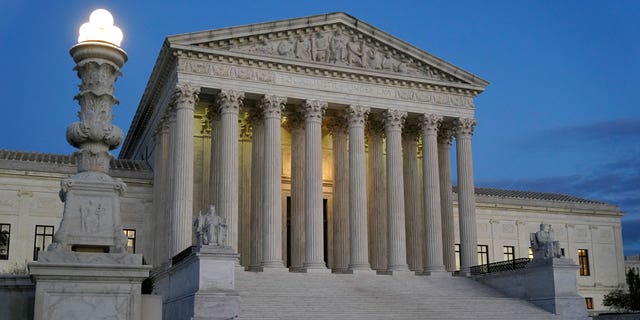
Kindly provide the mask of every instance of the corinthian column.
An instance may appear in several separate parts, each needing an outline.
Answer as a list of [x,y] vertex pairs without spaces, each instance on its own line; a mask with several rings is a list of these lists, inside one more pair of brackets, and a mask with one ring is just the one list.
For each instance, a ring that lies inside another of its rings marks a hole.
[[198,99],[199,88],[195,88],[186,83],[177,85],[174,97],[175,123],[175,143],[171,147],[171,154],[174,164],[173,168],[172,192],[170,195],[170,207],[172,219],[172,229],[174,230],[172,242],[172,254],[174,255],[192,245],[193,175],[194,148],[193,147],[193,122],[195,105]]
[[350,237],[350,259],[349,268],[352,272],[367,271],[371,271],[370,267],[368,254],[367,219],[367,193],[364,133],[364,124],[370,110],[368,107],[352,105],[346,109],[347,117],[349,125],[349,215]]
[[262,231],[263,225],[262,221],[263,209],[263,192],[264,142],[264,131],[263,114],[261,108],[254,108],[250,110],[249,119],[252,129],[251,177],[251,220],[250,224],[251,234],[251,250],[250,263],[248,269],[250,271],[262,271]]
[[307,272],[328,271],[323,258],[323,216],[322,193],[322,155],[321,151],[322,135],[321,128],[322,118],[328,103],[316,100],[306,100],[303,105],[305,112],[305,173],[306,177],[305,184],[305,221],[306,225],[305,262],[304,267]]
[[418,273],[422,272],[423,267],[425,240],[424,233],[424,215],[422,209],[422,196],[418,163],[418,142],[419,128],[415,122],[405,124],[403,132],[403,161],[404,187],[406,223],[407,245],[407,258],[409,269]]
[[406,259],[405,210],[402,159],[401,130],[407,113],[397,110],[387,110],[384,115],[385,121],[386,146],[387,160],[387,192],[388,244],[389,254],[387,271],[392,273],[398,271],[408,271]]
[[455,271],[456,267],[455,262],[455,222],[453,212],[453,203],[450,151],[453,133],[452,129],[448,126],[443,124],[440,129],[438,135],[438,156],[439,170],[440,192],[441,219],[442,225],[442,230],[443,258],[446,271],[451,272]]
[[477,122],[475,119],[469,119],[461,118],[456,121],[455,126],[456,141],[458,184],[458,205],[460,229],[461,257],[461,268],[460,272],[465,275],[469,275],[471,266],[477,265],[477,237],[476,222],[475,201],[473,169],[471,139],[474,127]]
[[287,125],[290,130],[292,138],[291,147],[291,226],[290,240],[291,252],[290,270],[296,272],[303,270],[305,257],[305,198],[304,194],[305,184],[305,139],[304,116],[297,110],[291,110],[287,115]]
[[262,237],[263,241],[262,252],[263,256],[262,265],[264,269],[271,268],[283,268],[282,251],[282,216],[281,187],[282,165],[281,138],[281,113],[287,99],[286,97],[275,96],[271,95],[265,95],[261,100],[260,105],[264,114],[264,151],[263,196],[263,222]]
[[423,179],[424,201],[426,245],[426,253],[424,269],[424,274],[428,275],[437,272],[445,272],[443,260],[442,243],[440,188],[438,158],[437,131],[443,119],[442,116],[431,114],[425,114],[420,118],[422,131],[423,151]]
[[385,182],[385,172],[384,147],[383,141],[384,123],[379,117],[371,117],[369,119],[367,128],[369,148],[368,153],[368,172],[369,176],[368,183],[368,197],[369,227],[370,261],[372,268],[378,271],[386,271],[387,267],[387,255],[388,251],[387,240],[387,211],[386,202],[387,196]]
[[231,90],[221,90],[217,97],[218,110],[221,118],[220,129],[220,162],[218,168],[219,172],[217,209],[220,214],[227,222],[228,235],[227,240],[228,244],[237,252],[238,248],[238,166],[238,139],[239,127],[238,123],[239,109],[242,104],[244,97],[244,93]]
[[333,255],[333,271],[340,273],[348,272],[350,259],[349,236],[349,190],[350,186],[348,146],[347,137],[347,123],[343,116],[336,115],[335,117],[328,119],[332,122],[330,126],[332,135],[333,149],[333,163],[334,167],[333,174]]
[[209,191],[209,203],[212,204],[217,205],[217,200],[219,189],[219,179],[220,157],[221,126],[220,114],[216,106],[210,106],[207,115],[209,118],[211,125],[210,156],[210,168]]

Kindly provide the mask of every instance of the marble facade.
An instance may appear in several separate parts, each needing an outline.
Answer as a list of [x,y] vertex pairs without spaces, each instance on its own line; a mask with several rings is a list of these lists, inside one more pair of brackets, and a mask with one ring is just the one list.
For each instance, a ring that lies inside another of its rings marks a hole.
[[[475,121],[474,99],[489,83],[348,15],[337,13],[272,23],[258,24],[169,37],[162,49],[120,155],[125,162],[150,164],[151,168],[121,170],[130,192],[122,198],[122,226],[137,230],[137,249],[151,265],[160,266],[195,243],[191,222],[194,215],[213,204],[228,224],[228,244],[239,256],[237,263],[248,271],[291,272],[384,273],[412,272],[428,275],[447,275],[459,268],[462,275],[478,263],[477,244],[489,245],[489,262],[502,260],[501,247],[514,246],[516,257],[527,257],[529,229],[544,221],[567,230],[557,237],[574,261],[578,247],[592,251],[593,275],[577,279],[580,292],[598,300],[606,290],[623,282],[622,251],[619,208],[603,204],[548,201],[481,194],[474,188],[472,150]],[[31,176],[11,167],[21,161],[0,161],[0,181],[16,180],[0,191],[0,202],[36,190],[47,189],[46,196],[51,198],[52,182],[68,173],[50,165]],[[17,236],[31,241],[26,230],[43,217],[18,201],[9,214],[0,213],[0,220],[23,225]],[[452,192],[451,170],[458,171],[459,191]],[[29,254],[20,253],[12,262],[29,259]],[[46,217],[55,226],[61,216]],[[451,158],[451,147],[456,147],[456,158]],[[455,244],[461,244],[457,258]]]

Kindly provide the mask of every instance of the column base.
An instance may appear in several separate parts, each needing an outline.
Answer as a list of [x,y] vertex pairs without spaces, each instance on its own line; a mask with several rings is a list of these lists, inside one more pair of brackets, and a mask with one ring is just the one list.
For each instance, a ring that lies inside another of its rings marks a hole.
[[284,267],[285,266],[263,266],[262,268],[262,272],[265,273],[288,273],[289,271],[289,269]]
[[439,266],[430,266],[426,267],[422,270],[421,275],[426,275],[426,276],[442,274],[446,274],[446,271],[443,265]]
[[263,267],[260,265],[251,265],[247,267],[246,266],[245,271],[252,272],[261,272],[263,271]]
[[324,263],[319,263],[321,264],[305,264],[305,266],[300,270],[304,270],[300,272],[309,273],[331,273],[331,270],[326,267]]

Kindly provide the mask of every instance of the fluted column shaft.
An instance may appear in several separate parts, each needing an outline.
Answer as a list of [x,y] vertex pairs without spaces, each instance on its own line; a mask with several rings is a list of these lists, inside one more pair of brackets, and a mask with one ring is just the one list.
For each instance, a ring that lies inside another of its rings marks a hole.
[[263,268],[284,268],[282,257],[282,216],[281,187],[282,165],[281,138],[281,116],[282,110],[286,102],[286,97],[267,95],[261,100],[260,106],[264,114],[264,150],[263,195],[263,260],[262,264]]
[[263,115],[261,110],[257,108],[250,112],[250,118],[252,129],[251,178],[251,220],[250,224],[251,232],[251,250],[250,264],[247,270],[254,271],[258,271],[262,270],[262,231],[263,225],[262,221],[263,215],[263,193],[264,143],[264,130]]
[[406,112],[395,110],[387,110],[385,113],[385,127],[387,159],[387,187],[388,243],[389,253],[387,270],[391,272],[398,271],[408,271],[406,260],[405,208],[403,187],[404,189],[402,161],[402,144],[401,133],[403,122],[406,116]]
[[461,266],[461,273],[467,275],[470,273],[470,267],[477,265],[477,237],[476,222],[475,201],[473,169],[471,139],[476,120],[461,118],[456,121],[456,141],[458,188],[458,203],[460,230]]
[[155,216],[153,220],[154,226],[154,256],[152,260],[153,265],[158,266],[169,259],[169,248],[170,248],[166,231],[169,225],[164,202],[168,175],[166,175],[167,168],[168,138],[168,117],[163,116],[158,124],[154,134],[154,140],[155,144],[154,153],[154,164],[153,168],[154,178],[153,192],[154,198],[154,212]]
[[304,194],[305,190],[305,138],[304,119],[301,114],[297,113],[288,114],[288,120],[292,135],[291,152],[291,217],[290,250],[291,254],[290,271],[299,271],[303,269],[305,258],[305,198]]
[[210,168],[209,191],[209,203],[212,204],[217,205],[219,189],[219,179],[220,157],[221,126],[221,121],[217,106],[211,106],[208,113],[211,125],[210,156]]
[[387,240],[387,207],[386,178],[383,137],[384,125],[382,121],[377,118],[369,119],[368,125],[369,159],[369,188],[368,192],[369,198],[369,224],[370,262],[373,269],[384,272],[387,268],[387,255],[388,251]]
[[176,254],[188,247],[192,245],[193,175],[193,162],[194,158],[193,139],[193,124],[195,105],[198,99],[199,89],[186,84],[178,84],[174,96],[175,124],[175,143],[171,146],[172,150],[171,154],[174,163],[173,170],[172,193],[170,195],[173,236],[172,243],[172,255]]
[[349,128],[349,193],[349,217],[350,239],[350,258],[349,269],[354,272],[361,271],[370,271],[368,251],[367,212],[367,185],[365,156],[364,125],[370,110],[368,107],[353,105],[346,109]]
[[220,216],[226,219],[228,232],[227,243],[236,253],[238,249],[238,172],[239,168],[238,157],[238,149],[239,127],[238,123],[239,109],[242,104],[244,93],[231,90],[222,90],[217,97],[218,110],[220,114],[221,121],[220,126],[220,152],[218,192],[217,210],[219,210]]
[[451,272],[455,271],[456,267],[455,262],[455,223],[453,211],[453,200],[451,170],[450,150],[451,146],[453,131],[448,127],[441,128],[438,135],[438,158],[439,170],[440,192],[441,220],[442,224],[442,229],[443,259],[446,271]]
[[424,273],[428,274],[445,271],[443,259],[441,213],[440,190],[437,135],[439,127],[442,121],[443,117],[433,114],[426,114],[421,117],[421,121],[423,148],[423,181],[426,245],[426,253],[424,269]]
[[422,273],[423,267],[425,241],[424,230],[424,216],[422,208],[422,196],[418,163],[418,149],[417,140],[419,134],[417,124],[406,124],[403,133],[403,164],[405,205],[406,221],[407,249],[407,260],[410,270]]
[[304,266],[307,272],[317,270],[326,270],[323,254],[323,216],[322,193],[322,138],[321,125],[323,115],[327,107],[327,103],[315,100],[306,100],[303,105],[305,112],[305,178],[305,236],[306,240],[305,247],[305,262]]
[[347,139],[347,124],[344,117],[337,116],[331,119],[333,123],[331,127],[334,157],[333,162],[334,168],[333,172],[334,176],[333,191],[333,272],[346,272],[349,267],[350,259],[349,236],[349,195],[350,181],[349,170],[350,166],[348,153],[349,147]]

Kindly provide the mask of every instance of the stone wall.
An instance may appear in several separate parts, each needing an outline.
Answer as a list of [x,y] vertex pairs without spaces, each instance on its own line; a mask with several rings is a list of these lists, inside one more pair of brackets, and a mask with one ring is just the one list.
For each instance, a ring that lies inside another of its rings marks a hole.
[[[62,215],[64,203],[59,199],[60,181],[74,174],[77,171],[73,160],[70,156],[6,151],[0,149],[0,223],[11,225],[8,260],[0,260],[0,273],[26,268],[26,264],[33,260],[36,225],[54,226],[54,232],[58,229]],[[127,185],[128,189],[121,202],[123,228],[136,230],[136,252],[144,253],[152,251],[153,244],[151,240],[152,224],[152,173],[144,163],[119,160],[114,160],[112,164],[111,175],[116,178],[121,178]]]
[[14,276],[10,275],[0,276],[0,310],[2,310],[2,319],[21,320],[29,320],[33,319],[33,311],[35,296],[35,284],[33,283],[28,275],[18,275]]

